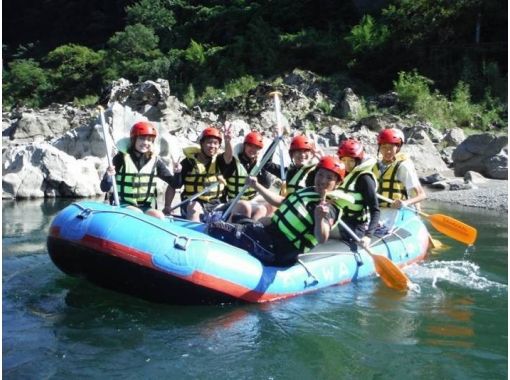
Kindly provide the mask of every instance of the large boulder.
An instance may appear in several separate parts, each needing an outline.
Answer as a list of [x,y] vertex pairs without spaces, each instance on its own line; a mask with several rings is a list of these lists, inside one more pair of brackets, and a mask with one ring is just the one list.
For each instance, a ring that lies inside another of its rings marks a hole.
[[3,161],[3,198],[27,198],[50,197],[92,197],[100,194],[99,184],[100,180],[98,172],[101,163],[98,158],[90,157],[86,159],[78,160],[64,152],[46,143],[36,143],[28,145],[16,147],[7,155],[8,159]]
[[52,140],[77,127],[87,124],[94,111],[92,108],[78,107],[68,104],[53,104],[47,108],[38,110],[25,108],[15,109],[3,115],[3,130],[4,144],[9,145],[23,143],[39,142]]
[[488,133],[484,133],[470,136],[459,145],[452,154],[454,172],[456,176],[463,176],[468,171],[474,171],[480,173],[488,178],[497,179],[508,179],[508,143],[507,136],[498,136]]
[[42,141],[49,140],[55,136],[58,136],[71,129],[69,122],[64,117],[62,114],[56,113],[50,110],[46,110],[42,112],[31,111],[27,111],[22,113],[10,138],[28,142],[35,141]]

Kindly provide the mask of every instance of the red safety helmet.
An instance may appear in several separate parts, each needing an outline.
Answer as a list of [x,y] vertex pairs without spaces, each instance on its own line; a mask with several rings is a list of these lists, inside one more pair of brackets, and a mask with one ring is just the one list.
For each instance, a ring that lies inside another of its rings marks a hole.
[[213,137],[218,139],[221,145],[222,139],[222,137],[220,132],[217,128],[210,126],[206,128],[202,131],[202,132],[199,139],[199,141],[201,144],[203,140],[208,137]]
[[249,133],[245,136],[244,143],[246,143],[254,145],[260,148],[263,148],[263,139],[262,135],[259,132],[253,131]]
[[150,122],[146,121],[142,121],[135,123],[132,127],[130,131],[130,137],[132,138],[140,136],[152,136],[155,138],[157,135],[157,131],[155,127]]
[[404,142],[404,135],[402,131],[398,129],[394,128],[389,128],[381,131],[378,136],[377,141],[378,145],[385,144],[393,144],[401,146]]
[[322,157],[317,165],[317,169],[322,168],[333,172],[339,176],[339,180],[341,181],[344,179],[346,171],[344,163],[340,161],[337,157],[333,156],[325,156],[323,157]]
[[342,142],[339,147],[337,153],[340,158],[345,157],[350,157],[358,159],[363,159],[364,155],[364,151],[363,146],[360,142],[354,139],[347,139]]
[[291,142],[289,152],[291,153],[296,150],[313,150],[313,145],[312,141],[306,136],[304,135],[300,135],[294,137]]

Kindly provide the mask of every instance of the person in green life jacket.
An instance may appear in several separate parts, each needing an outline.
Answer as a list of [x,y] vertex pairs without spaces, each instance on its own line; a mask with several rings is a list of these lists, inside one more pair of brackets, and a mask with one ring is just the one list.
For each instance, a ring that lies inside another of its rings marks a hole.
[[211,223],[208,227],[209,235],[230,244],[244,249],[267,265],[282,266],[292,265],[296,260],[298,255],[308,251],[316,245],[327,241],[331,231],[338,221],[341,215],[343,207],[337,198],[331,202],[326,201],[328,193],[334,190],[341,182],[345,174],[345,165],[334,156],[324,156],[317,165],[318,170],[314,180],[314,186],[297,190],[285,197],[275,193],[260,184],[255,177],[249,177],[249,184],[264,197],[266,201],[277,208],[269,223],[263,224],[258,222],[246,225],[232,224],[221,221]]
[[[195,200],[181,205],[181,215],[186,218],[193,221],[200,221],[206,214],[211,212],[222,203],[222,198],[224,190],[224,181],[222,175],[227,166],[226,161],[231,159],[232,153],[227,144],[224,153],[218,153],[222,142],[222,136],[220,130],[211,125],[203,130],[199,138],[200,147],[188,147],[183,150],[185,157],[180,163],[181,169],[179,174],[175,176],[165,195],[165,199],[169,198],[169,204],[171,204],[175,194],[175,190],[185,186],[181,195],[181,200],[183,201],[202,191],[213,183],[218,182],[218,186],[209,192],[202,195]],[[168,214],[170,207],[163,209],[164,213]]]
[[150,122],[142,121],[134,124],[131,129],[130,134],[130,145],[126,152],[119,151],[112,159],[112,166],[108,167],[106,172],[102,179],[100,186],[101,190],[105,192],[110,192],[113,184],[113,176],[115,176],[119,199],[121,207],[125,207],[144,212],[150,215],[163,219],[164,215],[161,211],[153,209],[151,205],[156,196],[156,188],[155,177],[159,178],[168,184],[174,179],[169,169],[159,156],[153,153],[153,148],[154,142],[157,136],[157,130]]
[[[342,219],[360,239],[362,247],[369,247],[371,239],[378,225],[380,217],[380,212],[377,194],[377,182],[372,170],[376,162],[374,158],[365,158],[363,145],[358,141],[354,139],[347,139],[340,144],[338,150],[338,155],[340,159],[345,165],[347,174],[339,188],[354,196],[355,202],[345,209]],[[356,242],[348,232],[340,228],[340,233],[341,239],[348,243],[353,251],[357,250]]]
[[[260,152],[264,147],[262,135],[256,131],[251,131],[245,137],[240,152],[236,154],[232,153],[230,161],[225,156],[226,168],[223,174],[226,180],[226,193],[228,202],[233,200],[241,190],[249,176],[249,174],[258,161]],[[267,215],[268,210],[262,199],[256,200],[257,192],[254,188],[248,188],[232,211],[232,220],[238,220],[247,219],[256,220]],[[271,184],[271,179],[267,170],[264,167],[257,176],[259,182],[264,188],[269,188]],[[228,147],[229,151],[233,152],[232,139],[227,137],[225,140],[226,152]]]

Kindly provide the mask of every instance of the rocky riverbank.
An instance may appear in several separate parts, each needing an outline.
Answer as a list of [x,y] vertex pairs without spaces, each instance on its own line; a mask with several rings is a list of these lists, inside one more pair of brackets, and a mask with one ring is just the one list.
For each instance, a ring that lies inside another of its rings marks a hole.
[[464,206],[494,210],[499,210],[502,212],[508,212],[508,180],[499,180],[487,179],[486,183],[477,184],[474,188],[461,190],[450,191],[438,190],[427,188],[426,189],[428,200],[441,202],[447,204],[455,204]]
[[[388,93],[368,99],[372,114],[364,117],[362,100],[349,87],[340,92],[321,85],[320,78],[312,73],[295,70],[279,81],[264,83],[236,98],[212,100],[201,106],[189,108],[171,94],[169,82],[161,79],[134,84],[122,79],[113,84],[105,105],[105,133],[96,108],[77,108],[70,105],[56,105],[40,110],[20,108],[3,114],[2,123],[2,199],[20,199],[62,197],[79,198],[101,196],[99,182],[107,167],[106,146],[113,153],[126,147],[131,126],[139,120],[150,120],[158,130],[156,149],[164,162],[169,165],[183,158],[183,148],[195,144],[200,132],[209,125],[221,126],[227,120],[231,122],[238,143],[251,130],[257,130],[264,135],[267,143],[272,139],[276,119],[273,99],[267,95],[276,89],[281,92],[282,122],[284,129],[288,131],[287,144],[292,135],[306,133],[326,154],[335,154],[339,143],[347,138],[355,138],[363,143],[367,155],[375,157],[377,153],[377,135],[383,128],[397,128],[403,131],[406,141],[402,151],[414,162],[418,175],[425,179],[430,198],[471,206],[507,210],[508,150],[508,138],[502,131],[484,132],[466,137],[460,127],[442,131],[401,111],[397,93]],[[167,185],[157,180],[158,192],[163,193]],[[287,165],[291,160],[283,149],[284,160]]]

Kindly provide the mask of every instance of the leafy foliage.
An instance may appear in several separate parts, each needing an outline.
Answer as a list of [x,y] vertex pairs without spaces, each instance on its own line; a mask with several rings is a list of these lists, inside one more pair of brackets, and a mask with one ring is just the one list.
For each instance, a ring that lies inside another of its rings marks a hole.
[[3,101],[5,105],[11,106],[16,104],[23,103],[29,106],[37,107],[43,104],[42,97],[46,91],[50,90],[50,83],[46,72],[40,67],[39,63],[32,59],[20,59],[9,63],[9,70],[4,70],[4,81],[2,85],[2,89],[4,94]]
[[86,47],[72,44],[67,45],[63,45],[50,52],[46,58],[49,68],[49,77],[53,87],[56,91],[53,96],[55,100],[60,102],[68,100],[68,94],[72,93],[76,97],[80,97],[97,93],[100,89],[100,80],[99,82],[100,69],[104,58],[104,54],[100,52],[96,52]]
[[[487,125],[500,122],[506,117],[507,79],[507,3],[496,0],[390,0],[382,2],[345,2],[334,0],[311,1],[307,0],[233,0],[116,0],[106,1],[51,0],[40,2],[33,0],[18,0],[15,6],[8,1],[5,7],[4,73],[3,94],[5,108],[17,103],[43,106],[52,101],[90,102],[97,93],[112,80],[124,77],[132,81],[161,78],[169,79],[173,92],[189,105],[209,98],[234,96],[260,79],[277,77],[296,68],[313,71],[327,78],[326,82],[335,93],[349,86],[362,96],[364,90],[386,91],[396,82],[408,109],[419,110],[423,117],[434,117],[442,126],[452,114],[461,125]],[[22,22],[32,27],[17,33],[10,33]]]
[[359,24],[353,27],[346,39],[350,44],[354,53],[358,53],[367,49],[371,50],[383,45],[389,37],[389,28],[385,25],[380,25],[376,23],[373,17],[369,15],[365,15]]
[[113,35],[108,42],[107,59],[106,57],[107,66],[105,73],[106,79],[112,80],[121,77],[127,78],[132,81],[140,81],[157,77],[166,77],[169,66],[169,61],[161,52],[158,47],[159,38],[152,29],[138,23],[133,25],[128,25],[122,32],[118,32]]
[[472,102],[469,86],[460,80],[452,92],[450,100],[436,90],[432,91],[431,88],[433,81],[413,71],[414,72],[400,72],[396,81],[394,81],[394,90],[399,94],[399,98],[403,105],[406,112],[414,113],[419,119],[431,121],[436,127],[442,129],[454,127],[467,127],[486,130],[495,125],[503,126],[503,121],[500,115],[505,111],[502,108],[490,103],[491,99],[489,97],[484,103],[478,104]]

